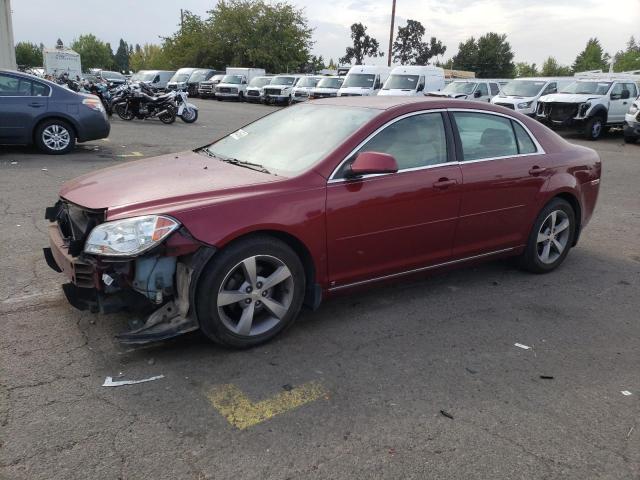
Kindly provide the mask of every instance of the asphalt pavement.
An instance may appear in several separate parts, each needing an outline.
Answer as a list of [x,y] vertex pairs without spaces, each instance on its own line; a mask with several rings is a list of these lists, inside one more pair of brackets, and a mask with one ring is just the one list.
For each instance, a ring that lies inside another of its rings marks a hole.
[[[248,351],[230,351],[213,345],[198,333],[142,348],[123,346],[113,338],[131,319],[123,314],[104,316],[76,311],[65,302],[59,288],[64,278],[47,268],[41,253],[47,242],[44,208],[53,204],[63,181],[102,167],[201,146],[273,110],[261,105],[196,100],[201,116],[195,124],[113,120],[110,138],[81,145],[71,154],[59,157],[40,155],[35,149],[0,147],[0,479],[6,479],[367,479],[639,479],[640,467],[640,145],[625,145],[618,131],[595,143],[573,137],[569,140],[597,149],[603,161],[601,192],[594,218],[561,268],[543,277],[518,271],[509,261],[499,261],[353,294],[327,301],[316,312],[304,311],[296,325],[271,343]],[[106,376],[116,381],[158,378],[135,385],[103,387]]]

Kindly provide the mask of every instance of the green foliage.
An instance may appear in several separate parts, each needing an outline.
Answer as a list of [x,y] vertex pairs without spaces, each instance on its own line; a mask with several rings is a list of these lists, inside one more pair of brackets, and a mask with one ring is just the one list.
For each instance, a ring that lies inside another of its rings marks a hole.
[[571,67],[559,65],[557,61],[554,57],[550,56],[543,63],[541,70],[541,76],[550,77],[554,77],[571,76],[573,73]]
[[171,67],[176,68],[187,66],[223,68],[227,66],[246,67],[261,67],[273,72],[289,71],[310,62],[309,50],[312,45],[311,37],[312,31],[308,26],[303,11],[285,2],[268,3],[263,0],[220,0],[208,14],[208,18],[204,19],[188,11],[184,12],[182,27],[170,37],[164,38],[163,49],[165,58]]
[[161,46],[152,44],[144,44],[142,47],[136,44],[135,49],[129,58],[129,68],[134,71],[145,70],[156,70],[154,69],[165,70],[170,69],[170,65],[166,58]]
[[108,69],[113,67],[113,53],[108,45],[98,39],[92,34],[81,35],[71,43],[71,49],[80,54],[81,58],[81,62],[83,69],[96,68],[101,68]]
[[605,53],[597,38],[590,38],[585,48],[577,57],[573,65],[573,71],[578,72],[592,70],[599,70],[608,71],[608,64],[610,60],[609,54]]
[[409,64],[414,65],[426,65],[433,56],[444,54],[446,50],[441,41],[437,41],[435,37],[431,37],[429,44],[423,41],[423,37],[425,33],[425,29],[421,22],[409,19],[405,27],[399,27],[397,35],[392,48],[394,61],[403,65]]
[[515,72],[515,66],[513,62],[514,55],[509,44],[506,39],[506,35],[490,32],[476,40],[472,37],[464,42],[460,43],[458,53],[453,58],[453,64],[455,69],[462,70],[475,71],[477,78],[508,78],[513,76]]
[[536,64],[535,63],[529,64],[525,62],[518,62],[515,66],[515,77],[535,77],[539,75]]
[[116,66],[119,71],[129,71],[129,45],[122,39],[120,39],[119,46],[116,53],[114,57],[114,61]]
[[21,67],[43,67],[43,62],[42,47],[30,42],[18,42],[15,46],[15,52],[17,65]]
[[614,71],[618,72],[636,70],[640,70],[640,44],[636,42],[635,38],[632,36],[627,44],[627,48],[616,53],[614,57]]
[[363,62],[365,57],[380,57],[384,56],[384,53],[380,51],[378,41],[366,34],[367,27],[360,23],[355,23],[351,25],[351,38],[354,45],[346,48],[345,56],[339,59],[340,64],[351,64],[354,60],[356,65],[361,65]]

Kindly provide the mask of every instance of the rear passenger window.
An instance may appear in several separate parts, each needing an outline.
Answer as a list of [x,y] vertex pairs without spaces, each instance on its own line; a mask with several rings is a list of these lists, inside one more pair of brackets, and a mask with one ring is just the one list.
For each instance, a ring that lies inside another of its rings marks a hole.
[[37,82],[33,82],[32,91],[32,96],[48,96],[50,91],[50,87],[44,84],[39,83]]
[[469,161],[489,158],[513,156],[518,154],[518,148],[511,122],[508,118],[495,115],[471,112],[454,112],[453,114],[458,130],[463,152],[463,161]]
[[520,154],[527,154],[536,153],[537,149],[533,141],[529,135],[523,127],[518,123],[512,120],[514,130],[516,134],[516,137],[518,146],[518,150]]
[[31,81],[7,75],[0,74],[0,96],[31,96]]

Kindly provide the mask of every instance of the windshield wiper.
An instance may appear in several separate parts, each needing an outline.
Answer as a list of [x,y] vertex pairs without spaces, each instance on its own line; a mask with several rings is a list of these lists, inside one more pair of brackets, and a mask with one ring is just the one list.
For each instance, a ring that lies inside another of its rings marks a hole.
[[215,154],[211,152],[208,148],[203,148],[201,151],[211,157],[217,158],[223,162],[250,169],[264,173],[269,174],[273,174],[262,165],[250,162],[239,160],[235,158],[223,156],[219,154]]

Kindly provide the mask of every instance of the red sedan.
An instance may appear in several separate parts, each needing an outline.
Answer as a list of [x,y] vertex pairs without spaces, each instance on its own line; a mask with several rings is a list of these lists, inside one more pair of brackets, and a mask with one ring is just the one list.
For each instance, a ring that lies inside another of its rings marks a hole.
[[532,119],[494,105],[436,98],[379,97],[343,97],[316,101],[274,112],[202,149],[133,162],[86,175],[64,184],[57,205],[46,210],[51,244],[44,252],[50,266],[70,278],[63,290],[72,305],[97,312],[135,309],[149,313],[144,327],[119,335],[123,342],[138,343],[162,339],[199,328],[214,341],[234,347],[249,347],[268,340],[294,322],[304,304],[316,309],[323,298],[349,289],[484,259],[518,256],[524,269],[537,273],[551,272],[561,264],[592,216],[599,190],[601,163],[595,151],[571,144]]

